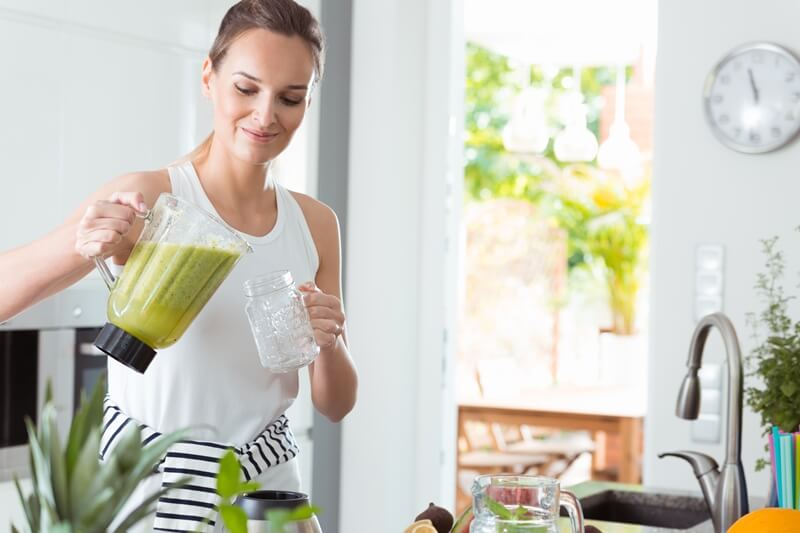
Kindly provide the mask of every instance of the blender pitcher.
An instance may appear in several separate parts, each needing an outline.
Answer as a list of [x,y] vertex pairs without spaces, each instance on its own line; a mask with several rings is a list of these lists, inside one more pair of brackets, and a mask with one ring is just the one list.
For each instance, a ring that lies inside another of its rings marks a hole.
[[572,533],[583,533],[584,529],[582,509],[577,499],[572,493],[560,490],[559,480],[546,477],[527,475],[501,475],[482,475],[475,479],[472,490],[474,519],[470,526],[470,533],[559,533],[558,521],[561,505],[567,509]]
[[177,341],[242,256],[250,250],[250,246],[241,236],[208,212],[183,199],[163,192],[151,210],[144,216],[145,226],[120,275],[116,280],[102,258],[95,258],[96,265],[110,291],[107,307],[108,321],[98,335],[94,343],[96,347],[123,364],[141,373],[146,370],[158,349],[168,347]]

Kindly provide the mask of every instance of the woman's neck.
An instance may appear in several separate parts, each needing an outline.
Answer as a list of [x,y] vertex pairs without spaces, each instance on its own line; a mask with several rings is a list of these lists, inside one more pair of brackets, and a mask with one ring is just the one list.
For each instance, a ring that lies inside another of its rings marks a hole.
[[212,201],[217,202],[230,206],[239,206],[246,205],[262,197],[264,192],[268,191],[267,180],[269,162],[259,165],[244,162],[234,157],[212,138],[209,149],[197,159],[193,161],[202,183]]

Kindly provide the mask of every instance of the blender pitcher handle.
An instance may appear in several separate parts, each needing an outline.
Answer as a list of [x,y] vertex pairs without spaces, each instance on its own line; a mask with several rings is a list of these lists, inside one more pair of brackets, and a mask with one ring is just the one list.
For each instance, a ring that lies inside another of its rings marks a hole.
[[116,281],[115,277],[110,270],[107,264],[103,258],[98,256],[94,258],[95,265],[107,287],[108,287],[109,291],[113,291]]
[[569,516],[571,527],[573,533],[584,533],[584,519],[581,506],[576,496],[572,492],[566,491],[561,491],[560,496],[560,505],[566,508]]
[[[98,256],[94,258],[95,265],[110,292],[115,288],[116,279],[109,268],[103,257]],[[148,209],[145,213],[135,212],[136,217],[144,220],[145,224],[151,221],[153,217],[153,209]]]

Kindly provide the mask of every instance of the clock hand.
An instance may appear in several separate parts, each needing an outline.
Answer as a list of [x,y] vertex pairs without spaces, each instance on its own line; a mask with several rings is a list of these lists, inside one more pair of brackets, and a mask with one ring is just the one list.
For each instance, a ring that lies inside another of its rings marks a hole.
[[752,71],[752,69],[748,68],[748,74],[750,82],[750,83],[753,93],[755,103],[758,104],[759,102],[759,92],[757,88],[755,83],[754,78]]

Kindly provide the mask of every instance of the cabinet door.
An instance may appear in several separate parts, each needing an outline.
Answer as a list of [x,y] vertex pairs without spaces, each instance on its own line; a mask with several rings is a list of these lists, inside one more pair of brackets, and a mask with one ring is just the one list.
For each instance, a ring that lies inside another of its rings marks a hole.
[[15,247],[49,231],[59,222],[61,216],[58,184],[60,176],[60,153],[58,140],[61,132],[62,122],[60,99],[62,68],[59,53],[63,45],[63,36],[44,27],[33,25],[21,20],[5,18],[5,12],[0,9],[0,63],[2,67],[0,90],[0,221],[0,250]]
[[190,149],[195,141],[194,123],[199,99],[201,58],[157,45],[144,47],[139,43],[113,38],[112,34],[76,33],[67,36],[65,46],[67,56],[71,57],[69,73],[64,82],[64,122],[63,155],[64,161],[63,202],[71,206],[77,205],[91,191],[118,175],[134,171],[162,168]]

